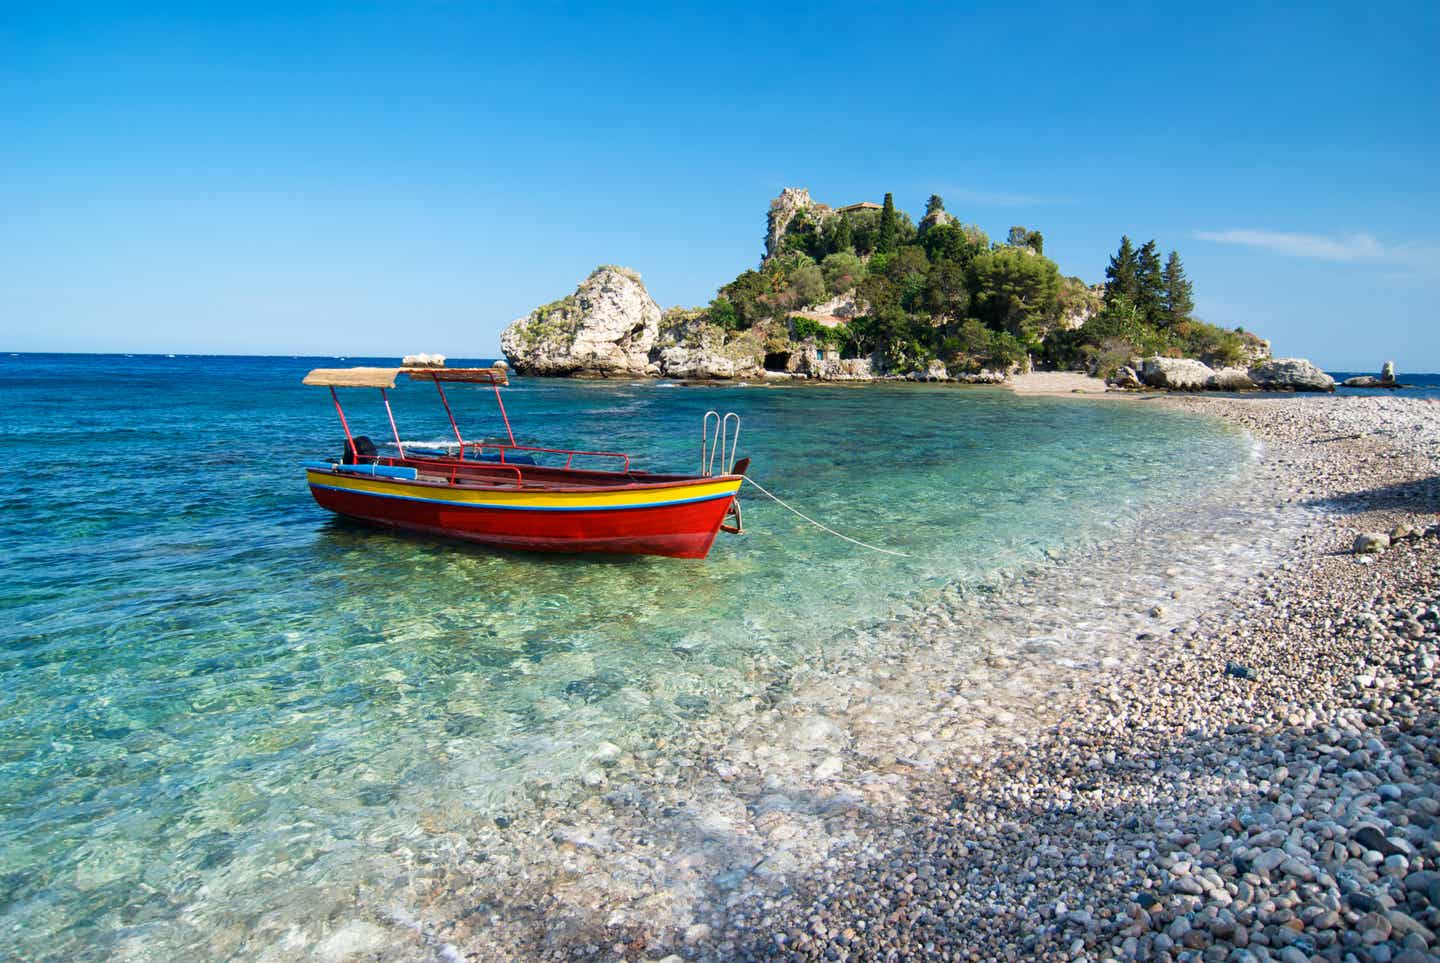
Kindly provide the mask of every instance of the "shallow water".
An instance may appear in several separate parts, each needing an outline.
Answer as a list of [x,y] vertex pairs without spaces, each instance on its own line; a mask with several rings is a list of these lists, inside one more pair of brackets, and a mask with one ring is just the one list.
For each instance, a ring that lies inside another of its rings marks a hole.
[[[164,956],[213,944],[215,932],[281,916],[301,921],[344,903],[356,888],[403,865],[417,826],[438,832],[526,806],[526,786],[570,776],[600,743],[703,716],[761,667],[814,664],[824,656],[864,657],[865,626],[908,615],[943,586],[977,585],[1125,529],[1137,515],[1233,477],[1251,455],[1245,437],[1216,423],[1150,405],[1015,397],[1004,391],[933,386],[660,388],[654,385],[517,380],[505,397],[521,441],[632,451],[638,467],[689,471],[698,459],[700,417],[707,408],[739,411],[754,477],[833,527],[913,556],[873,554],[822,533],[748,492],[743,539],[722,535],[708,561],[535,557],[383,532],[335,519],[313,505],[296,463],[338,451],[341,435],[326,393],[298,382],[320,359],[24,356],[0,358],[0,443],[12,472],[2,503],[9,530],[0,595],[0,880],[0,916],[19,954],[102,957],[124,949]],[[406,439],[442,439],[449,428],[425,386],[407,383],[395,391],[396,414]],[[455,388],[450,396],[468,436],[501,433],[487,389]],[[378,399],[369,391],[345,395],[354,427],[380,440],[389,433]]]

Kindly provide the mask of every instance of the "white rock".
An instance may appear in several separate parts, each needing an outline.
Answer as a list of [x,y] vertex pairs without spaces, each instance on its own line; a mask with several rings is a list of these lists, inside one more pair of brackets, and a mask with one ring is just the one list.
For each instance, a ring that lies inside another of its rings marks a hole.
[[1352,553],[1357,554],[1379,554],[1391,548],[1391,538],[1384,533],[1372,532],[1357,535],[1352,545]]
[[1333,391],[1335,387],[1334,379],[1307,360],[1303,359],[1284,358],[1270,360],[1249,369],[1249,376],[1259,387],[1268,390],[1317,391],[1326,392]]
[[1246,369],[1237,367],[1228,367],[1215,370],[1207,381],[1206,386],[1209,390],[1232,391],[1244,391],[1253,390],[1257,387]]
[[644,376],[650,363],[649,354],[658,336],[661,311],[635,271],[604,265],[593,272],[569,297],[539,308],[508,326],[501,336],[501,348],[509,362],[522,374],[551,375]]
[[1215,372],[1205,364],[1197,360],[1182,358],[1170,358],[1155,356],[1142,360],[1139,377],[1148,387],[1184,390],[1197,390],[1204,389]]

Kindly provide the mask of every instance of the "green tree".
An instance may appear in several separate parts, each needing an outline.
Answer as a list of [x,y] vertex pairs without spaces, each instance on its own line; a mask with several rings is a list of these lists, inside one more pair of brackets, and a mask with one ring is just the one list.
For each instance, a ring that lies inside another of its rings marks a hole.
[[723,296],[717,296],[710,304],[706,313],[709,321],[725,330],[732,331],[737,330],[740,325],[739,316],[733,303],[727,298]]
[[971,265],[973,292],[971,311],[994,330],[1008,332],[1023,342],[1034,342],[1044,335],[1057,319],[1060,278],[1057,266],[1047,258],[1026,253],[1014,247],[1001,247],[976,257]]
[[736,329],[748,329],[757,321],[769,316],[769,308],[764,300],[771,292],[771,284],[766,275],[752,269],[744,271],[734,280],[720,289],[719,296],[731,303],[736,316]]
[[868,209],[839,215],[847,225],[855,251],[862,256],[875,253],[879,232],[880,212]]
[[929,216],[938,212],[944,212],[944,202],[940,195],[936,194],[932,194],[927,201],[925,216]]
[[893,252],[899,245],[899,229],[892,194],[888,191],[884,197],[882,209],[880,217],[878,237],[875,246],[875,252],[883,254]]
[[956,261],[945,259],[933,264],[925,278],[923,309],[929,316],[942,318],[952,326],[963,319],[970,304],[969,279],[963,266]]
[[830,219],[827,225],[826,234],[827,246],[831,254],[853,249],[855,245],[851,219],[845,215],[840,215]]
[[829,255],[820,263],[827,290],[832,294],[838,294],[855,286],[865,273],[865,264],[852,250],[846,249]]
[[965,267],[975,256],[989,249],[989,240],[982,230],[969,225],[941,224],[933,227],[921,237],[920,243],[932,264],[948,259]]
[[1029,232],[1027,228],[1018,225],[1010,227],[1007,237],[1007,244],[1017,247],[1023,247],[1028,246]]
[[1165,326],[1173,328],[1190,320],[1194,307],[1192,282],[1187,277],[1181,260],[1177,252],[1172,250],[1169,254],[1163,272],[1162,322]]
[[1029,232],[1026,240],[1027,246],[1038,254],[1044,254],[1044,239],[1042,233],[1037,230]]
[[1164,286],[1161,263],[1156,242],[1152,239],[1141,246],[1137,255],[1135,303],[1143,318],[1151,324],[1160,323],[1161,319]]
[[825,299],[826,287],[821,268],[812,261],[796,266],[789,274],[788,294],[796,307],[817,303]]
[[1107,300],[1113,297],[1122,297],[1133,303],[1138,297],[1138,266],[1135,249],[1128,236],[1123,236],[1117,253],[1111,258],[1106,270],[1106,279],[1105,292]]

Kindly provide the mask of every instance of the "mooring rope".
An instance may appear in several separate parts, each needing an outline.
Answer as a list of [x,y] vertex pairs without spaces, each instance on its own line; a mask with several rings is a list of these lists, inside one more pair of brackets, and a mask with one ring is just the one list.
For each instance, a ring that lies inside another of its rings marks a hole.
[[812,518],[789,504],[768,490],[748,476],[743,476],[745,482],[749,482],[762,493],[781,506],[812,525],[839,538],[867,549],[889,555],[907,558],[913,557],[905,553],[871,544],[860,540],[835,530]]

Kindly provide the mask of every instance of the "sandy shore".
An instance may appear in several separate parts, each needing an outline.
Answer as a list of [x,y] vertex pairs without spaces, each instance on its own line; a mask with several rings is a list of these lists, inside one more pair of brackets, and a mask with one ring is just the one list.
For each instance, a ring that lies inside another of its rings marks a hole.
[[1150,397],[1139,403],[1171,405],[1232,420],[1266,446],[1243,480],[1148,520],[1129,536],[977,596],[937,589],[921,617],[873,631],[863,660],[802,668],[784,679],[757,679],[754,695],[636,748],[602,747],[581,785],[535,785],[533,811],[454,839],[451,855],[390,888],[384,919],[334,925],[340,949],[350,926],[383,926],[389,947],[378,956],[489,959],[1135,959],[1415,961],[1432,958],[1440,915],[1440,744],[1433,677],[1440,624],[1440,532],[1402,538],[1376,557],[1350,553],[1357,532],[1434,526],[1440,505],[1440,405],[1394,398],[1265,398]]
[[1107,388],[1103,380],[1074,372],[1032,372],[1012,376],[1000,385],[1020,395],[1058,396],[1083,395],[1107,395],[1114,397],[1127,397],[1127,393]]

